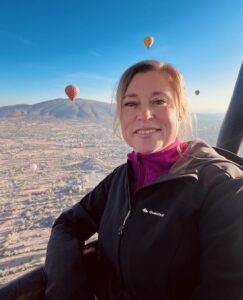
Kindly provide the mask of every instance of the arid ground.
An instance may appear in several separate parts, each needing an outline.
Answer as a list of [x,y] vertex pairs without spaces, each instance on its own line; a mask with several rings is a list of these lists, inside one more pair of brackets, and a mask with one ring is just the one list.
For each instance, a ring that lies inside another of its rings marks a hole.
[[[41,118],[37,115],[36,119],[24,119],[20,117],[10,118],[0,118],[0,286],[38,266],[44,263],[45,252],[52,225],[56,217],[64,210],[78,201],[116,166],[126,161],[126,153],[130,150],[123,142],[113,135],[110,121],[104,124],[90,123],[83,123],[79,120],[66,120]],[[211,144],[215,145],[220,124],[223,119],[209,118],[208,121],[204,118],[203,122],[199,123],[197,136],[203,138]]]
[[110,124],[106,126],[81,122],[73,120],[68,121],[53,119],[24,120],[20,118],[0,119],[0,285],[1,285],[37,266],[43,264],[45,255],[46,247],[52,224],[55,219],[62,211],[75,203],[116,166],[125,161],[128,148],[117,138],[113,135]]

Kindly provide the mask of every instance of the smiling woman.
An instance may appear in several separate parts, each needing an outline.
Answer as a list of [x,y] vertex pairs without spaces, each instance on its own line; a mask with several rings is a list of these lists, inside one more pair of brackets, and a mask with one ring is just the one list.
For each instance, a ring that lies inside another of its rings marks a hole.
[[[183,81],[178,71],[170,65],[154,61],[144,61],[132,66],[122,75],[117,91],[117,101],[116,128],[120,127],[124,139],[133,149],[128,155],[126,163],[119,166],[76,204],[71,208],[61,214],[54,224],[48,245],[45,266],[46,281],[45,300],[63,299],[144,300],[156,299],[171,300],[215,300],[242,299],[243,291],[243,239],[241,234],[243,226],[243,167],[231,156],[230,160],[224,156],[224,151],[219,154],[209,145],[201,140],[181,142],[178,133],[179,126],[188,123],[188,111],[184,93]],[[98,243],[86,250],[85,242],[98,231]]]
[[[187,102],[185,97],[183,79],[179,72],[171,64],[162,64],[157,61],[144,61],[136,64],[127,70],[121,78],[117,91],[116,100],[117,100],[116,115],[114,121],[114,131],[119,134],[120,125],[123,123],[123,117],[126,113],[127,109],[125,107],[137,106],[144,108],[143,99],[149,99],[151,106],[159,108],[160,111],[170,111],[176,113],[175,120],[176,118],[176,125],[180,124],[180,126],[184,128],[182,129],[184,139],[191,127],[191,121]],[[131,101],[140,102],[132,104]],[[131,110],[135,112],[136,109]],[[160,109],[164,106],[163,110]]]
[[145,153],[151,153],[159,151],[174,142],[178,133],[179,121],[179,115],[175,103],[175,94],[170,85],[166,74],[155,71],[151,71],[149,72],[136,74],[127,89],[122,101],[120,118],[122,134],[127,144],[133,148],[136,152]]
[[[91,299],[95,294],[98,299],[142,299],[189,300],[242,299],[243,289],[243,239],[240,233],[243,226],[243,173],[240,166],[220,155],[210,146],[202,141],[180,142],[178,135],[179,126],[189,124],[188,112],[182,77],[173,66],[155,61],[142,61],[130,67],[121,77],[116,96],[117,106],[115,125],[116,131],[120,127],[123,138],[133,150],[128,156],[127,163],[118,167],[77,204],[58,218],[54,224],[48,247],[45,267],[48,279],[46,299]],[[98,232],[98,247],[93,251],[98,254],[91,268],[85,263],[86,252],[82,252],[84,243],[94,232]]]

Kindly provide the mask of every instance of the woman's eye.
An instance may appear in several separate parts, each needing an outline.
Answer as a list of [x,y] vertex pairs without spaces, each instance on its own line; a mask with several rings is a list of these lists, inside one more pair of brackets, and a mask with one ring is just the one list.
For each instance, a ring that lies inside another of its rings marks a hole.
[[153,102],[155,105],[166,105],[167,104],[167,100],[166,99],[162,99],[158,98],[160,99],[154,99]]
[[123,105],[123,106],[128,107],[132,107],[136,106],[136,102],[130,101],[129,102],[125,102]]

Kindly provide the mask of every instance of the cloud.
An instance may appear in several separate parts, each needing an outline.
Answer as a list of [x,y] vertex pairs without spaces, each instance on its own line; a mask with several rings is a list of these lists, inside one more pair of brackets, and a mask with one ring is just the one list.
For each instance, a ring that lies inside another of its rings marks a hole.
[[6,38],[17,42],[23,44],[28,45],[32,44],[32,41],[21,36],[16,34],[14,34],[4,30],[0,30],[0,36],[2,36]]

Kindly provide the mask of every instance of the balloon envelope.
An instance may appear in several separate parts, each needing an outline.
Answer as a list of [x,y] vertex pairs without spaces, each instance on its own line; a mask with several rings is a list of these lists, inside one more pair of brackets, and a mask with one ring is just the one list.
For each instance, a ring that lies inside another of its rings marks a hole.
[[72,85],[68,85],[67,87],[66,85],[65,91],[67,95],[71,101],[74,101],[76,97],[77,97],[79,92],[79,88],[76,86]]
[[33,163],[30,165],[30,170],[34,172],[36,171],[38,167],[37,164]]
[[195,94],[198,96],[200,94],[200,90],[195,90]]
[[154,41],[154,38],[151,36],[147,36],[145,37],[144,38],[144,45],[148,48],[149,48],[153,45]]

